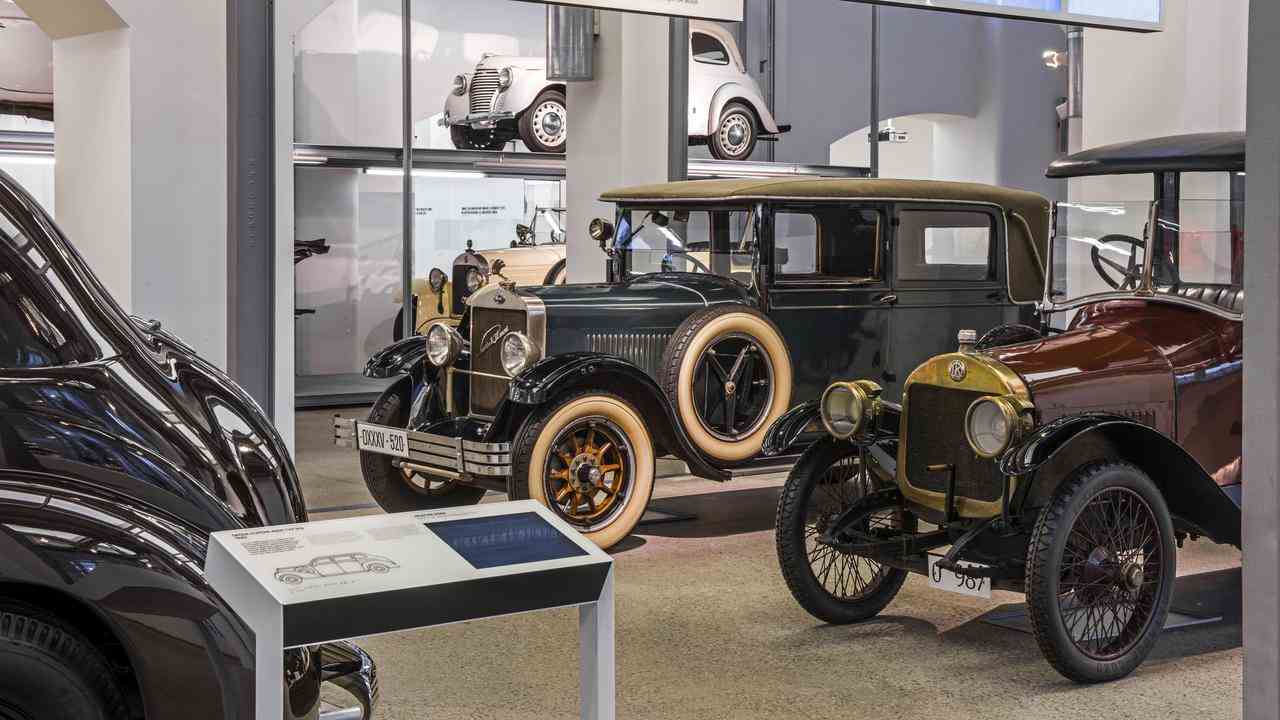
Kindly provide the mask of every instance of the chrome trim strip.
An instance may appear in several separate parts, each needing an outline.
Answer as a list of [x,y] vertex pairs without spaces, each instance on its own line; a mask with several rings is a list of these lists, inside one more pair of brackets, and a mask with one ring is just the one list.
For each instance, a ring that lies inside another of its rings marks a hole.
[[336,445],[355,448],[358,426],[362,424],[373,427],[407,432],[408,446],[408,458],[393,457],[398,466],[424,473],[459,479],[468,474],[495,477],[509,476],[511,472],[511,444],[470,441],[438,434],[407,430],[344,418],[335,417],[333,421]]

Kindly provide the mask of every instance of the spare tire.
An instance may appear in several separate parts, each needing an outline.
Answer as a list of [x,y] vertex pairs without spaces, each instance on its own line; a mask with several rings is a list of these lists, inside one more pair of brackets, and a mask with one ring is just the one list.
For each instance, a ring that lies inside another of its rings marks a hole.
[[760,311],[740,305],[722,305],[697,311],[680,325],[664,353],[661,376],[663,387],[676,409],[680,422],[691,441],[716,464],[725,466],[740,463],[759,455],[768,427],[789,409],[792,392],[792,367],[786,343],[776,325]]

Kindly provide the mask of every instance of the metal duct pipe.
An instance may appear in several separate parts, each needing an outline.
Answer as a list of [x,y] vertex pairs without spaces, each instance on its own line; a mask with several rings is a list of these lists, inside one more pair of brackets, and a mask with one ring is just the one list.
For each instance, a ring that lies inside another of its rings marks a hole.
[[547,53],[546,62],[548,79],[564,81],[589,81],[594,79],[594,61],[595,11],[589,8],[548,5],[546,25],[547,39]]
[[1073,27],[1067,30],[1069,67],[1068,117],[1072,119],[1079,119],[1083,117],[1083,96],[1085,55],[1084,50],[1084,30],[1080,27]]

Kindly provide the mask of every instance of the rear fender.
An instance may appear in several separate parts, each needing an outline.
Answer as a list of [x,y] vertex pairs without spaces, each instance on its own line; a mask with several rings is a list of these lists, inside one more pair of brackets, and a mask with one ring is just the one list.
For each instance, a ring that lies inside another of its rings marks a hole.
[[707,116],[706,136],[714,135],[725,107],[732,102],[740,102],[751,108],[756,115],[760,125],[760,133],[766,135],[775,135],[782,131],[758,89],[746,83],[732,82],[723,85],[718,89],[712,99]]
[[616,356],[593,353],[569,353],[544,360],[513,380],[508,402],[504,403],[494,424],[508,438],[512,437],[527,417],[537,408],[554,402],[568,392],[590,388],[614,393],[631,402],[641,414],[659,446],[686,462],[694,475],[718,481],[729,480],[729,474],[711,465],[684,432],[668,399],[653,379],[638,367]]
[[1241,511],[1231,497],[1181,446],[1158,431],[1122,416],[1099,414],[1086,414],[1061,418],[1040,428],[1029,438],[1005,455],[1001,462],[1001,470],[1007,475],[1020,475],[1031,479],[1020,491],[1022,508],[1040,507],[1048,502],[1057,486],[1071,471],[1088,462],[1109,457],[1125,460],[1143,469],[1160,489],[1172,514],[1217,542],[1239,546],[1241,541]]

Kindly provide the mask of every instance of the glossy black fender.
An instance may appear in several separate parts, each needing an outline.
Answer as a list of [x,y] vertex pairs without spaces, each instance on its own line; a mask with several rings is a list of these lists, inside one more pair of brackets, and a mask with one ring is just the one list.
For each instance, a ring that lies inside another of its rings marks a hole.
[[[115,665],[132,671],[120,678],[133,702],[139,703],[149,720],[204,718],[211,720],[247,720],[252,717],[253,657],[251,632],[207,583],[202,570],[207,538],[200,529],[114,492],[68,477],[4,470],[0,476],[0,595],[55,612],[106,651]],[[300,650],[286,657],[289,706],[284,718],[307,718],[318,707],[320,668],[312,653]]]
[[1043,425],[1002,457],[999,468],[1007,476],[1020,476],[1031,479],[1021,487],[1015,501],[1021,508],[1036,508],[1046,503],[1057,485],[1076,465],[1096,459],[1100,451],[1122,458],[1142,468],[1159,487],[1173,515],[1217,542],[1239,546],[1241,541],[1241,510],[1223,488],[1178,444],[1157,431],[1123,416],[1095,413],[1063,417]]
[[414,336],[397,341],[372,355],[366,364],[364,375],[369,378],[384,379],[410,373],[418,366],[424,368],[433,367],[424,361],[426,356],[426,341],[424,336]]
[[512,439],[526,418],[537,408],[553,402],[568,392],[585,388],[596,388],[614,393],[630,401],[642,415],[661,448],[686,462],[693,475],[723,482],[730,478],[728,473],[711,465],[684,432],[668,399],[653,379],[638,367],[618,357],[597,353],[579,352],[559,355],[543,360],[513,380],[509,393],[509,400],[503,404],[494,423],[494,432]]
[[812,423],[820,421],[820,401],[809,401],[796,406],[777,419],[767,431],[762,448],[762,454],[771,457],[786,454],[802,449],[799,437]]

